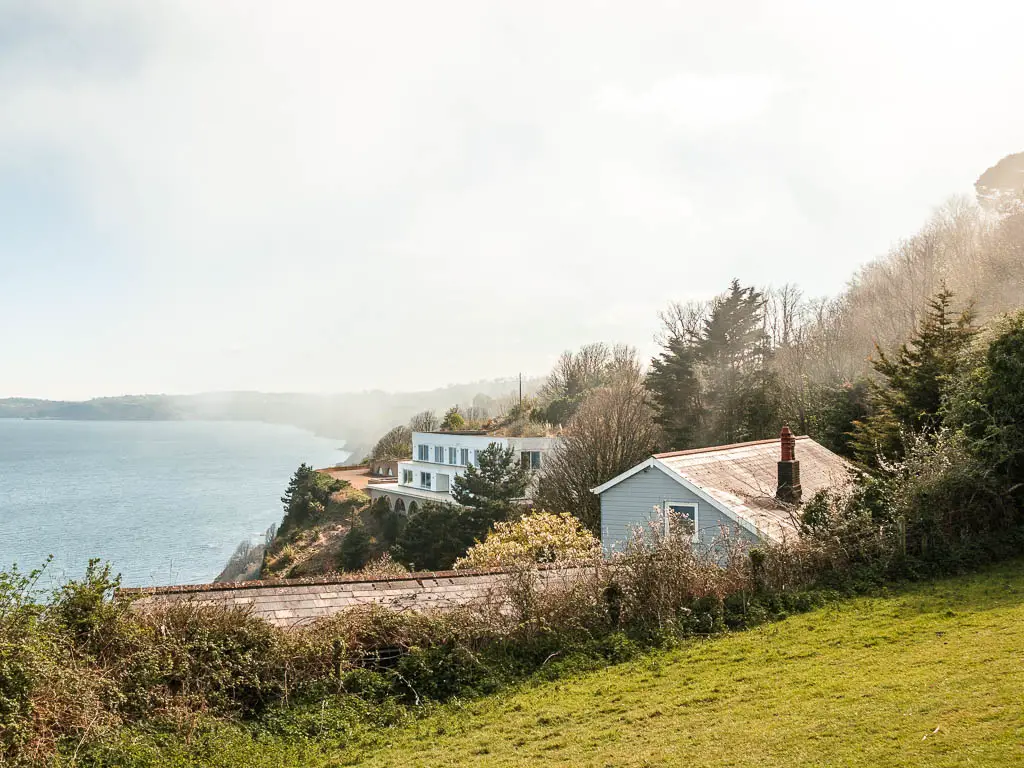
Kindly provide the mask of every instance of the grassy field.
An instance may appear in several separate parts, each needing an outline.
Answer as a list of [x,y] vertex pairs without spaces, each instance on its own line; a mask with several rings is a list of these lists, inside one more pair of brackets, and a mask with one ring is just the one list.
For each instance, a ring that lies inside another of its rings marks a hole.
[[878,597],[850,600],[757,629],[644,656],[639,660],[551,682],[534,682],[489,698],[437,707],[423,718],[397,716],[397,727],[373,726],[369,721],[388,722],[385,712],[371,703],[361,716],[316,706],[282,711],[277,726],[254,738],[247,730],[227,723],[184,741],[178,736],[155,740],[127,731],[114,754],[85,761],[87,765],[177,768],[281,768],[497,766],[683,766],[693,768],[716,766],[1024,766],[1024,560],[973,575],[913,586]]
[[394,732],[388,743],[328,763],[375,766],[763,766],[1024,766],[1024,561],[975,575],[913,587],[888,596],[853,600],[735,636],[702,642],[564,682],[539,684],[507,695],[448,709]]

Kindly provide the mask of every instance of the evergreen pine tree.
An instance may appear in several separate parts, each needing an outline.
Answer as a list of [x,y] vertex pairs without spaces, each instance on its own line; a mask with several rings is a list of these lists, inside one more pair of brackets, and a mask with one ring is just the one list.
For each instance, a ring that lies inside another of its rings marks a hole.
[[325,511],[332,495],[348,486],[347,482],[335,479],[323,473],[318,472],[304,462],[295,472],[289,482],[287,490],[281,498],[284,509],[284,516],[278,533],[285,534],[292,528],[302,525],[315,516]]
[[497,443],[491,443],[486,450],[477,452],[477,464],[468,466],[465,473],[455,478],[452,484],[452,495],[457,504],[463,507],[485,513],[492,519],[502,519],[512,510],[512,501],[524,498],[529,482],[529,470],[520,464],[511,446],[505,447]]
[[914,337],[900,347],[893,359],[880,350],[872,365],[883,380],[872,387],[871,413],[867,418],[855,422],[851,437],[851,444],[858,459],[869,466],[876,466],[879,455],[890,458],[903,457],[903,433],[932,433],[941,426],[942,393],[946,384],[956,372],[963,352],[976,332],[973,322],[974,314],[970,307],[957,314],[952,307],[953,293],[944,288],[928,302],[928,309]]
[[705,413],[700,369],[702,364],[699,351],[691,341],[677,336],[669,340],[664,351],[652,360],[646,383],[656,408],[655,422],[661,427],[669,445],[673,447],[690,447],[700,444],[705,434]]
[[747,431],[748,413],[744,402],[754,389],[763,389],[763,374],[769,353],[767,336],[763,327],[765,299],[763,293],[751,287],[743,288],[737,280],[733,280],[728,292],[714,302],[710,315],[705,322],[700,349],[709,371],[709,390],[707,400],[710,412],[710,428],[715,442],[734,443],[763,436]]
[[703,323],[697,329],[675,334],[669,338],[661,355],[652,360],[647,386],[657,410],[655,420],[664,431],[671,448],[685,448],[766,438],[775,434],[781,422],[782,400],[781,387],[770,367],[772,353],[770,340],[764,328],[765,297],[762,292],[733,280],[728,291],[714,300]]

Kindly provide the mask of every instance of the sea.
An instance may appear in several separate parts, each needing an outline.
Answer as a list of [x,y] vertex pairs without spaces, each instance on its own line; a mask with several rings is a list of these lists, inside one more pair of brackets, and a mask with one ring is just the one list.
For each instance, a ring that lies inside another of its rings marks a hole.
[[264,531],[282,518],[281,497],[293,472],[303,461],[319,468],[346,462],[344,441],[320,437],[298,428],[254,422],[192,421],[73,421],[0,419],[0,571],[14,564],[23,572],[39,567],[52,555],[39,584],[44,587],[82,576],[91,557],[109,562],[125,586],[200,583],[213,581],[242,539],[261,541]]

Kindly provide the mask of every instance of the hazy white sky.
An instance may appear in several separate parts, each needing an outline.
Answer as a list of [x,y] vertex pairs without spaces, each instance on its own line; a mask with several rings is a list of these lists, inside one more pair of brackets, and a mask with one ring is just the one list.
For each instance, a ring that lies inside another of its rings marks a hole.
[[949,194],[969,192],[976,176],[1003,155],[1024,149],[1024,3],[1018,2],[580,2],[393,2],[0,0],[0,394],[74,398],[105,394],[243,389],[322,391],[423,388],[502,375],[544,372],[560,351],[593,340],[630,341],[649,353],[658,310],[669,300],[711,296],[736,277],[749,284],[798,282],[811,294],[835,293],[856,267],[915,229]]

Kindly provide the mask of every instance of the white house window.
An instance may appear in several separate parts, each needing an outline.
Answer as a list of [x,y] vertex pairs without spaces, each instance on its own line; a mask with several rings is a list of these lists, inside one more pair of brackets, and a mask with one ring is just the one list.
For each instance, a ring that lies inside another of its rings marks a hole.
[[448,447],[448,463],[454,466],[457,462],[457,449],[454,447]]
[[434,451],[434,462],[439,464],[444,463],[444,448],[441,446],[435,446]]
[[427,472],[420,472],[420,485],[424,488],[431,489],[431,473]]
[[535,470],[541,467],[541,451],[523,451],[521,454],[521,464],[524,469],[528,469]]
[[667,539],[672,533],[679,533],[685,531],[690,531],[693,542],[699,542],[698,513],[698,505],[691,502],[671,502],[665,501],[663,509],[664,534]]
[[463,466],[469,466],[469,448],[461,448],[460,462],[459,463]]
[[437,484],[436,491],[446,493],[450,491],[450,478],[449,474],[439,473],[437,475]]
[[417,459],[420,461],[429,461],[429,446],[425,444],[417,444]]
[[402,484],[408,485],[412,484],[413,480],[413,471],[408,469],[402,469]]

